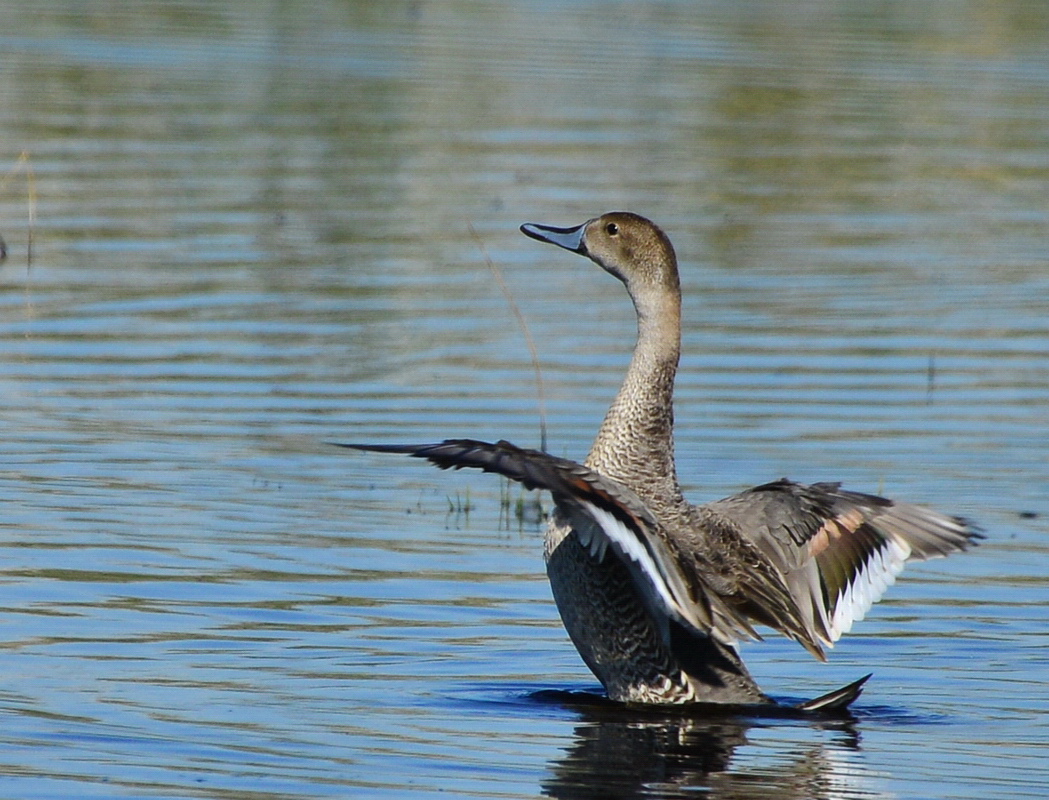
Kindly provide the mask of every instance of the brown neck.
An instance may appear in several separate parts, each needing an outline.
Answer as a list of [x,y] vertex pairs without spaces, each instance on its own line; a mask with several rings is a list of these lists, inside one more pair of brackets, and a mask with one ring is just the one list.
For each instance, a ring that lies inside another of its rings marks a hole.
[[632,488],[646,501],[674,502],[680,497],[674,461],[672,396],[680,351],[680,293],[668,291],[651,303],[634,302],[638,312],[638,337],[631,362],[622,385],[604,419],[587,460],[588,466]]

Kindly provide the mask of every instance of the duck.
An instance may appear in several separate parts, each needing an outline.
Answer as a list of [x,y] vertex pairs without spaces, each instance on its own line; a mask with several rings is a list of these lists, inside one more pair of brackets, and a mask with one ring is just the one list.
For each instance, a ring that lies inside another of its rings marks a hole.
[[[544,558],[553,596],[569,638],[612,702],[662,706],[702,705],[730,706],[777,705],[760,689],[741,658],[740,643],[762,638],[756,626],[766,626],[796,641],[819,660],[881,597],[909,561],[940,557],[968,549],[984,536],[970,521],[922,506],[848,490],[833,482],[803,484],[782,478],[709,503],[693,504],[683,496],[675,463],[673,393],[680,358],[682,294],[676,253],[666,233],[652,221],[632,212],[610,212],[569,228],[528,222],[519,228],[528,237],[586,257],[625,285],[637,317],[637,337],[627,372],[582,463],[502,441],[492,443],[460,438],[425,444],[347,444],[343,447],[420,457],[443,469],[473,468],[506,476],[530,489],[548,490],[555,506],[544,534]],[[870,675],[796,706],[799,710],[818,712],[844,709],[858,697]]]

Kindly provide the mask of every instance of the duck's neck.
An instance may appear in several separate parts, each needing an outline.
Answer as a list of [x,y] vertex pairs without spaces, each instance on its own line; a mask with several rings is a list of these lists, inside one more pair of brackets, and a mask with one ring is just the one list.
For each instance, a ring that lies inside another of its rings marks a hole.
[[675,469],[673,435],[673,389],[680,353],[680,294],[665,297],[652,309],[638,308],[638,338],[624,382],[604,419],[587,460],[588,466],[628,486],[647,502],[663,505],[677,502],[681,497]]

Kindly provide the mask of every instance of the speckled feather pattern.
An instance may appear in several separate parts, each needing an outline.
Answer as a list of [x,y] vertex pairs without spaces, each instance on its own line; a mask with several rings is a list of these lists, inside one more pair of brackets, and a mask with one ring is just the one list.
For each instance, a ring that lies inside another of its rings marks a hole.
[[[752,625],[765,624],[798,641],[818,658],[878,600],[909,559],[946,555],[970,547],[980,535],[964,521],[924,508],[845,490],[833,482],[806,486],[782,479],[706,505],[692,506],[682,496],[674,463],[672,397],[680,349],[680,288],[675,256],[668,238],[652,223],[634,214],[610,213],[571,229],[529,224],[521,228],[528,235],[587,256],[625,284],[637,312],[638,336],[627,374],[602,423],[585,465],[503,443],[456,439],[425,445],[351,445],[360,449],[404,453],[428,459],[441,468],[471,467],[503,474],[529,487],[549,489],[558,509],[546,532],[544,551],[554,598],[571,640],[613,700],[649,704],[769,702],[748,673],[736,646],[740,639],[759,638]],[[865,678],[799,706],[802,710],[844,708],[859,695]]]
[[[782,631],[822,660],[825,650],[877,598],[899,570],[886,553],[911,552],[911,547],[892,543],[907,536],[877,527],[876,519],[895,504],[880,498],[839,492],[835,484],[804,487],[784,481],[777,491],[760,489],[705,506],[692,506],[683,498],[676,473],[673,440],[673,391],[680,350],[680,290],[674,251],[667,237],[654,224],[632,214],[609,214],[585,224],[582,235],[585,254],[625,283],[638,314],[638,336],[631,364],[584,463],[594,471],[633,489],[660,524],[659,532],[679,556],[678,565],[690,585],[709,587],[742,615]],[[611,559],[595,562],[562,520],[554,519],[547,530],[545,552],[553,593],[571,640],[614,700],[654,703],[711,702],[759,702],[765,699],[732,646],[697,658],[695,640],[667,647],[645,614],[627,572]],[[930,512],[908,531],[923,530],[930,542],[917,555],[951,552],[968,546],[974,534],[952,518]],[[810,544],[821,536],[835,536],[835,546],[816,554]],[[621,247],[607,241],[608,224],[615,224]],[[849,613],[835,614],[847,604]]]

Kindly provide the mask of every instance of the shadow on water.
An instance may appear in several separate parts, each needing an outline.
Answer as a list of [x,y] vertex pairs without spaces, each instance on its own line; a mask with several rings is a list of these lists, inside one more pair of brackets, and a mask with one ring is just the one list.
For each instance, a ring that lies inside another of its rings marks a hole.
[[[715,798],[836,798],[877,796],[857,759],[861,744],[855,716],[847,711],[824,714],[804,714],[790,708],[754,708],[719,710],[633,708],[610,702],[602,696],[576,692],[542,691],[531,696],[534,702],[559,705],[579,715],[572,743],[561,757],[549,764],[550,775],[541,782],[545,795],[576,800],[593,798],[694,797],[698,791]],[[768,732],[783,726],[803,729],[804,740],[816,732],[816,741],[798,741],[797,746],[778,750],[771,764],[757,752],[748,754],[757,732]]]

